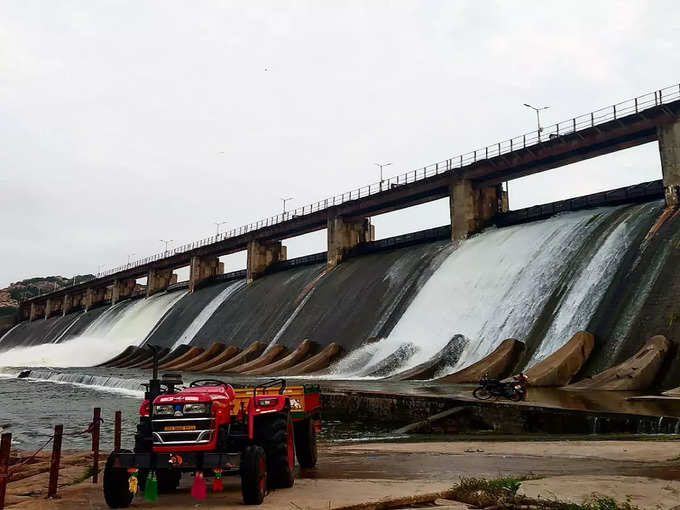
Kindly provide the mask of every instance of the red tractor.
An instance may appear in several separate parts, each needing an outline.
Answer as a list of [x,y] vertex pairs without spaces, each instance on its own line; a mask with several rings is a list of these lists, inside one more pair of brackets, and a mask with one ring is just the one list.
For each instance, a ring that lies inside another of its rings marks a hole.
[[177,387],[183,383],[177,374],[165,374],[162,380],[158,379],[157,363],[155,363],[153,376],[146,388],[145,399],[141,405],[134,451],[119,449],[108,456],[103,478],[105,500],[110,508],[127,508],[133,500],[137,479],[142,490],[150,474],[160,493],[175,491],[184,472],[194,473],[194,477],[219,477],[223,475],[240,475],[244,504],[261,504],[267,488],[288,488],[294,485],[294,455],[301,467],[314,467],[317,460],[316,434],[320,427],[320,395],[318,386],[287,386],[285,380],[277,379],[252,388],[235,388],[223,381],[215,379],[196,380],[183,389]]

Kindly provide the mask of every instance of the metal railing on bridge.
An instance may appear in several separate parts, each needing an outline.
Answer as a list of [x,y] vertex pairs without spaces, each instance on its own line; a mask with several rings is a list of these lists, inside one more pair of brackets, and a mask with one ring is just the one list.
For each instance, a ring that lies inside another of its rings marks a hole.
[[237,228],[140,259],[97,274],[98,278],[107,276],[201,247],[209,245],[311,214],[336,206],[383,192],[397,187],[426,179],[448,171],[453,171],[477,162],[507,154],[586,129],[680,99],[680,83],[652,92],[560,122],[556,124],[512,138],[466,153],[391,177],[380,182],[365,186],[252,223]]

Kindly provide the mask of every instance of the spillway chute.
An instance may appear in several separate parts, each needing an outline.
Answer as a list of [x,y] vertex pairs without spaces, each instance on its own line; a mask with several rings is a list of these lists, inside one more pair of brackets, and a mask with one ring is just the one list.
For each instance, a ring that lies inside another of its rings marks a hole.
[[512,338],[505,340],[492,352],[480,360],[462,369],[447,375],[441,376],[436,380],[441,382],[462,384],[465,383],[476,383],[485,375],[493,379],[501,379],[509,376],[512,369],[516,364],[520,355],[524,349],[524,343]]

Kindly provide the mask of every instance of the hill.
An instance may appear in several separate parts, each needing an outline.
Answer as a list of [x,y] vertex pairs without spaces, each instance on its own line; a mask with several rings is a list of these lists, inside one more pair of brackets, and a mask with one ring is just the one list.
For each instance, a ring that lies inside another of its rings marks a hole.
[[[67,278],[60,276],[41,277],[31,278],[10,284],[7,288],[0,289],[0,316],[11,316],[15,315],[18,309],[20,301],[66,287],[73,284],[74,278]],[[87,275],[75,275],[75,281],[79,283],[96,278],[94,275],[89,274]]]

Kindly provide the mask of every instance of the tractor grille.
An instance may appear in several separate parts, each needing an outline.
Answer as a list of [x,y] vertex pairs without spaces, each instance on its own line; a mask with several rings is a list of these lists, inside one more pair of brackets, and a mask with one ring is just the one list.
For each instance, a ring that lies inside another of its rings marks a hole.
[[158,446],[167,445],[203,444],[212,441],[214,430],[214,418],[210,417],[201,418],[191,417],[184,417],[181,418],[153,419],[152,426],[153,444]]

